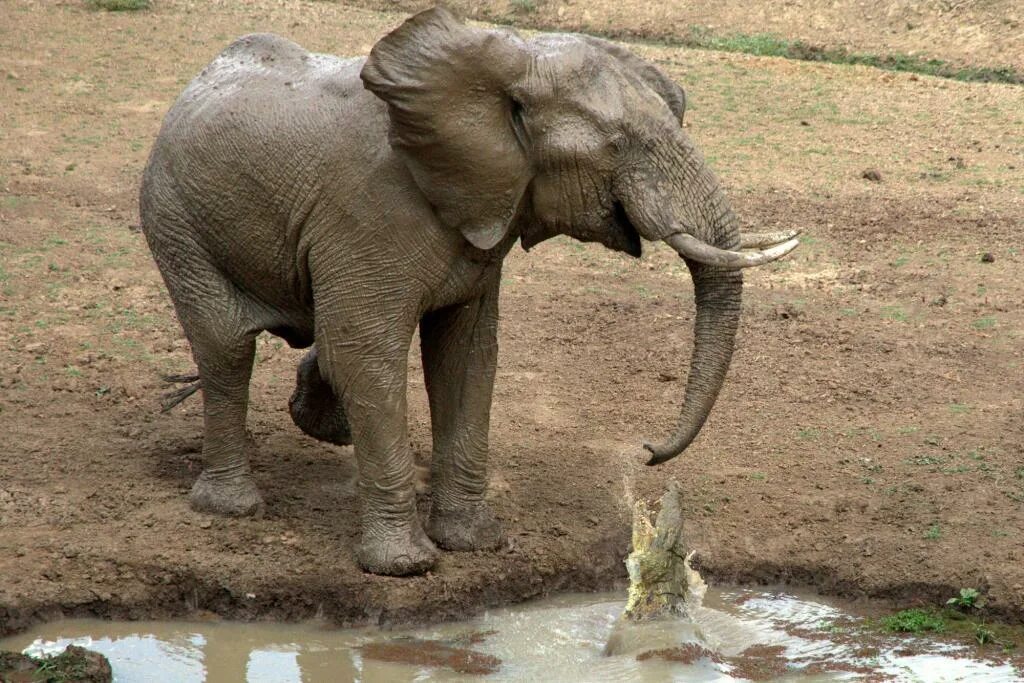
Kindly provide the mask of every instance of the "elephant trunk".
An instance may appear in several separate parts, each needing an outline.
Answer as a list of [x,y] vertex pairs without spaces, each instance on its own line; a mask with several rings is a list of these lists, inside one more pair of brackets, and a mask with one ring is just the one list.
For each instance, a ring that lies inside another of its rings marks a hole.
[[694,329],[694,343],[685,393],[679,419],[674,434],[660,444],[645,443],[644,447],[652,454],[648,465],[660,464],[680,454],[696,437],[714,405],[730,365],[740,316],[742,277],[739,271],[728,271],[687,261],[694,283],[696,314]]
[[651,454],[649,465],[662,463],[680,454],[696,437],[714,405],[730,365],[741,309],[742,269],[771,262],[790,252],[799,244],[795,231],[741,236],[736,218],[717,180],[700,155],[681,131],[675,131],[667,137],[675,143],[655,145],[654,162],[636,167],[619,178],[618,193],[630,219],[640,234],[649,239],[666,241],[686,261],[694,283],[696,311],[694,344],[685,394],[679,420],[674,433],[663,444],[643,444]]

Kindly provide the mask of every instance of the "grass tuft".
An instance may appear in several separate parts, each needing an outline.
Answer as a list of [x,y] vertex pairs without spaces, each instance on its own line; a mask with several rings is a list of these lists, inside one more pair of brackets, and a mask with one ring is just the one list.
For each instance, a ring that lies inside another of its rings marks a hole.
[[995,318],[990,316],[987,316],[976,320],[972,323],[972,327],[977,330],[988,330],[994,328],[997,322]]
[[966,587],[968,588],[961,588],[958,595],[946,601],[946,605],[961,609],[967,610],[980,607],[982,603],[982,597],[980,593],[977,589]]
[[135,11],[150,9],[150,0],[87,0],[87,4],[93,9],[109,11]]
[[906,633],[941,632],[946,629],[946,623],[942,616],[931,611],[920,609],[907,609],[883,618],[882,625],[887,631]]
[[511,0],[510,4],[516,12],[531,13],[537,11],[537,6],[534,0]]

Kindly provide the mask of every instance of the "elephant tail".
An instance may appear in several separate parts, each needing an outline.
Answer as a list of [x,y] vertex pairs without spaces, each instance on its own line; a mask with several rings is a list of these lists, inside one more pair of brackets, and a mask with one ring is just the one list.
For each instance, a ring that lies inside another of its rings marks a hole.
[[166,393],[162,397],[162,405],[161,412],[165,413],[184,401],[201,388],[202,384],[198,374],[188,374],[184,375],[166,375],[161,379],[170,384],[182,384],[186,385]]

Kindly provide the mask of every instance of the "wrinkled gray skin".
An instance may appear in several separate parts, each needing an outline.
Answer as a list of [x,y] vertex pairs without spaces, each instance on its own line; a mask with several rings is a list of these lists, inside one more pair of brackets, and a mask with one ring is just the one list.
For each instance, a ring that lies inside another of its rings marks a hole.
[[[189,497],[194,509],[229,515],[249,515],[263,504],[247,459],[246,412],[255,336],[266,329],[296,347],[313,347],[300,365],[291,413],[299,427],[321,440],[355,446],[363,511],[359,563],[369,572],[398,575],[422,572],[434,565],[439,547],[458,550],[495,548],[503,534],[486,501],[488,425],[496,358],[497,301],[502,259],[519,239],[525,249],[560,233],[639,257],[642,238],[658,241],[679,228],[711,245],[733,249],[740,243],[737,223],[710,169],[681,127],[684,93],[657,69],[612,43],[577,35],[542,35],[525,42],[511,33],[467,27],[437,8],[417,15],[376,44],[368,59],[343,59],[309,53],[282,37],[254,34],[235,41],[190,84],[167,115],[145,171],[141,192],[142,227],[192,347],[204,393],[204,468]],[[740,310],[741,275],[688,260],[696,290],[695,347],[679,426],[667,445],[650,448],[659,462],[681,452],[696,435],[715,401],[729,364]],[[433,429],[432,502],[425,529],[417,517],[406,418],[407,351],[418,324]]]

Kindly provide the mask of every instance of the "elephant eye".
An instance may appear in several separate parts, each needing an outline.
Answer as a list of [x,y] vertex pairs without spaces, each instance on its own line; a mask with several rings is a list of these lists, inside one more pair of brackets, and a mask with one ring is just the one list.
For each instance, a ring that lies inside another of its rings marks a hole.
[[513,129],[516,136],[521,146],[526,147],[528,138],[524,119],[524,106],[516,97],[510,97],[510,116]]
[[618,154],[624,153],[627,149],[628,145],[628,141],[625,135],[619,131],[609,136],[607,142],[613,151]]

